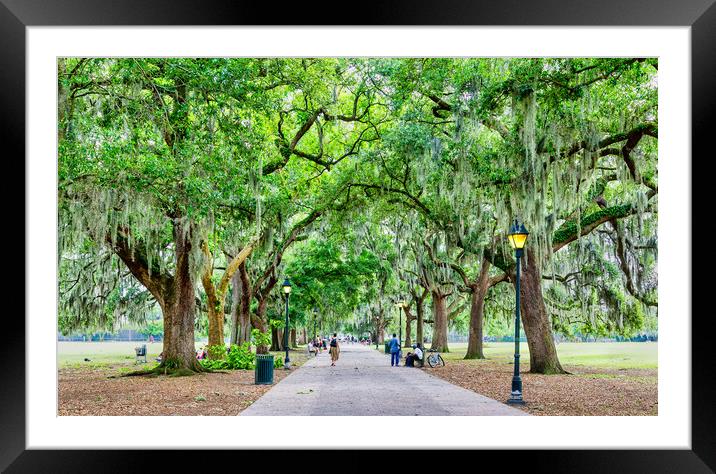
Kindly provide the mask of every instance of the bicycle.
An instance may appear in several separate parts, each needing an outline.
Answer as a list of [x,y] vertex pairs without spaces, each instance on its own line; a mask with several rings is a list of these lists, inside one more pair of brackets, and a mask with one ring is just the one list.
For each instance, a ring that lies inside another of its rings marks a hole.
[[427,361],[428,365],[432,368],[439,366],[445,366],[445,363],[438,350],[433,349],[428,349]]

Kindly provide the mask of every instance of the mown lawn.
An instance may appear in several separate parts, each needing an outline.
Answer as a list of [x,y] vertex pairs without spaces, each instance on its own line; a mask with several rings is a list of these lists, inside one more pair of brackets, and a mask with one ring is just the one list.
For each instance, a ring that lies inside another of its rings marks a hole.
[[[133,348],[147,344],[147,361],[151,366],[162,351],[162,342],[151,343],[138,341],[128,342],[121,341],[91,342],[70,342],[60,341],[58,345],[58,368],[66,367],[91,366],[99,367],[120,364],[132,364],[135,360],[135,352]],[[204,342],[196,342],[195,347],[198,351],[207,344]],[[285,352],[271,352],[283,360]],[[305,345],[297,348],[294,352],[305,352]]]
[[[564,365],[612,368],[637,368],[641,369],[658,368],[658,343],[652,342],[595,342],[593,343],[557,343],[557,350],[560,361]],[[504,342],[484,343],[485,357],[489,360],[512,362],[514,355],[514,343]],[[467,343],[449,343],[450,352],[441,354],[446,361],[464,359],[467,347]],[[529,349],[527,343],[520,343],[521,361],[529,360]],[[379,346],[379,351],[383,352],[383,346]],[[411,349],[403,349],[404,354]],[[428,343],[426,347],[431,347]]]

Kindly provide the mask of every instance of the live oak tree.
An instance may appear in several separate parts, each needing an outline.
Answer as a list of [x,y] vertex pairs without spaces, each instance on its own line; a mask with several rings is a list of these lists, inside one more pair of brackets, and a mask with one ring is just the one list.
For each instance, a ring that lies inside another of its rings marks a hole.
[[252,99],[252,78],[261,74],[254,60],[128,59],[81,59],[60,61],[60,110],[64,110],[59,125],[61,256],[88,242],[96,248],[105,247],[114,252],[162,309],[164,328],[162,368],[201,370],[194,353],[194,321],[196,313],[196,279],[202,268],[201,240],[212,227],[214,209],[232,200],[232,193],[244,185],[243,160],[250,159],[249,149],[256,138],[240,120],[245,107],[258,110],[263,106]]

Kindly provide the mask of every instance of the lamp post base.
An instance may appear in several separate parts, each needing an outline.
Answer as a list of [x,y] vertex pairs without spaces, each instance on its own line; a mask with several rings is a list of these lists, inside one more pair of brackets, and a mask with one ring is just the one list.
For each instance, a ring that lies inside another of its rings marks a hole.
[[522,397],[522,393],[520,392],[512,392],[510,398],[505,402],[508,404],[519,405],[523,405],[526,403],[525,402]]

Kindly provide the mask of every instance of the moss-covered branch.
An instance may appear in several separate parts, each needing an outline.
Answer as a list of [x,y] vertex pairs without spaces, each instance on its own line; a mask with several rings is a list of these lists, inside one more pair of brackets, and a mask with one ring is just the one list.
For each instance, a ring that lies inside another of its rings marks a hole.
[[553,251],[556,251],[575,240],[580,236],[586,235],[602,224],[613,219],[624,218],[637,212],[631,204],[625,204],[610,207],[594,212],[583,217],[581,221],[581,228],[578,228],[576,220],[570,220],[566,222],[555,231],[552,238],[553,246]]

